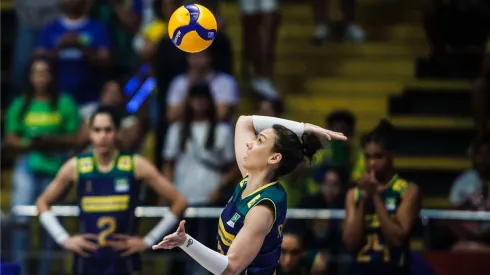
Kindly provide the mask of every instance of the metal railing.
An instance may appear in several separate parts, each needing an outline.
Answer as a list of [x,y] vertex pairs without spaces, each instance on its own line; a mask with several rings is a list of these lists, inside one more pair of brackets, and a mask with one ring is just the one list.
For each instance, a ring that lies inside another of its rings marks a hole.
[[[490,221],[490,211],[468,211],[448,210],[422,209],[419,216],[423,220],[437,219],[452,220]],[[292,219],[343,219],[345,216],[345,210],[333,210],[293,209],[288,209],[287,218]],[[184,217],[189,218],[218,218],[223,208],[219,207],[189,207],[186,211]],[[135,209],[135,216],[140,217],[153,218],[164,217],[169,211],[168,207],[141,206]],[[52,209],[58,216],[63,216],[67,217],[74,216],[78,216],[80,211],[78,206],[53,206]],[[12,209],[13,214],[23,216],[35,216],[38,214],[35,206],[28,205],[16,206]]]

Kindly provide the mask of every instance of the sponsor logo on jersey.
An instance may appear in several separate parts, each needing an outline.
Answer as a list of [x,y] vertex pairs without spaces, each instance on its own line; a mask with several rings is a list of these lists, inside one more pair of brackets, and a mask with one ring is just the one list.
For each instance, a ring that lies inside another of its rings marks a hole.
[[240,218],[241,216],[237,213],[233,214],[235,215],[226,223],[231,227],[234,228],[235,224]]
[[115,184],[114,188],[116,192],[127,192],[129,189],[129,183],[127,178],[120,178],[115,180]]
[[386,198],[385,202],[385,206],[388,211],[392,211],[396,209],[396,202],[395,198]]

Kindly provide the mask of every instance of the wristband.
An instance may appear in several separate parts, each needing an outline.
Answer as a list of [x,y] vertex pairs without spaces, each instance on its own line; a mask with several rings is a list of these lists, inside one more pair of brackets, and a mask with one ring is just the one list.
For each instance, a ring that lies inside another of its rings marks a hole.
[[69,238],[69,234],[68,233],[60,223],[52,211],[44,211],[40,216],[40,222],[46,230],[60,246],[65,240]]

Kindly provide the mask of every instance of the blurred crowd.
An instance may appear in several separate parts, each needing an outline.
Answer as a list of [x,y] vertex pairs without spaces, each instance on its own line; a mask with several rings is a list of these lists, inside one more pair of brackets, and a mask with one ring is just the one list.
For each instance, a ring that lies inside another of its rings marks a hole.
[[[239,87],[248,86],[253,91],[256,114],[281,117],[285,107],[272,80],[276,38],[280,24],[277,1],[241,0],[243,35],[243,60],[240,76],[234,72],[232,45],[226,31],[226,23],[219,16],[218,1],[199,1],[214,11],[218,18],[220,31],[211,47],[203,52],[189,55],[176,48],[167,36],[167,20],[180,3],[176,0],[93,1],[89,0],[14,0],[19,20],[11,73],[10,101],[4,120],[3,157],[15,156],[11,205],[31,205],[56,174],[62,163],[70,156],[90,149],[87,122],[98,106],[109,106],[118,112],[122,119],[119,142],[122,151],[143,152],[146,140],[152,135],[156,145],[150,149],[163,174],[171,180],[192,206],[223,206],[227,201],[240,177],[235,161],[233,143],[233,123],[240,98],[250,94],[240,92]],[[434,0],[426,15],[425,21],[433,58],[443,62],[447,53],[462,50],[487,53],[475,82],[473,108],[476,128],[480,134],[470,146],[472,167],[457,178],[448,194],[450,205],[456,209],[490,210],[490,140],[487,127],[490,114],[490,42],[487,46],[489,14],[483,13],[483,0]],[[355,143],[356,117],[347,110],[327,110],[325,116],[325,128],[345,133],[352,142],[331,142],[325,150],[318,153],[313,164],[302,167],[283,180],[288,193],[289,207],[315,209],[344,209],[346,191],[368,170],[383,169],[384,154],[374,156],[366,153],[366,147]],[[345,253],[341,240],[342,222],[330,220],[300,221],[288,224],[285,230],[281,262],[283,274],[309,274],[311,268],[322,271],[339,268],[336,264],[314,265],[317,252],[326,260]],[[459,250],[490,251],[490,228],[488,223],[473,222],[451,223],[445,225],[451,248]],[[327,17],[327,0],[312,0],[315,26],[311,42],[319,46],[331,40],[333,27]],[[345,20],[343,37],[345,41],[363,43],[366,33],[355,21],[356,0],[341,0]],[[29,219],[18,216],[14,222],[11,249],[14,259],[29,247]],[[144,194],[148,203],[165,205],[165,201],[156,201],[153,194]],[[48,251],[55,245],[46,237],[44,247]],[[41,275],[48,274],[49,265],[38,269]],[[237,79],[244,79],[247,85],[239,85]]]

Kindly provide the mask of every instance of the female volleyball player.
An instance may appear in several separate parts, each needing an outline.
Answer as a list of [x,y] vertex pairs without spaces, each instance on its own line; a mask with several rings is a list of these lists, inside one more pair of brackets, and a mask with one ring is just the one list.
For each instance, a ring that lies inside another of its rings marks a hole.
[[[179,215],[186,209],[186,200],[177,191],[169,181],[163,177],[153,165],[145,159],[138,155],[119,152],[115,145],[116,134],[120,124],[119,118],[107,107],[100,107],[89,120],[90,136],[94,148],[92,152],[79,155],[71,159],[63,165],[56,177],[38,199],[36,203],[40,214],[40,222],[55,240],[59,244],[65,249],[76,253],[74,265],[74,274],[124,275],[139,271],[141,265],[138,254],[156,243],[169,230],[175,226]],[[135,236],[137,225],[134,213],[135,208],[138,204],[139,190],[141,179],[160,195],[171,201],[171,212],[150,231],[144,238]],[[80,208],[79,221],[82,234],[70,236],[58,221],[49,206],[60,197],[72,182],[77,182],[77,196]]]
[[184,229],[185,221],[181,221],[176,232],[166,237],[152,249],[171,249],[177,246],[181,248],[205,268],[215,274],[273,275],[278,266],[281,251],[282,231],[287,209],[287,201],[286,192],[278,182],[278,178],[293,171],[303,161],[305,156],[311,159],[317,149],[321,147],[320,139],[334,139],[347,140],[343,134],[327,130],[317,126],[276,118],[261,116],[241,116],[237,122],[235,130],[235,150],[237,162],[241,172],[244,177],[237,187],[233,195],[224,209],[219,220],[217,249],[219,253],[206,247],[190,236],[186,234]]
[[409,236],[418,217],[420,207],[418,186],[401,178],[395,173],[394,162],[393,127],[389,122],[383,120],[373,131],[366,136],[363,145],[364,154],[367,173],[363,174],[358,182],[358,186],[351,189],[346,196],[346,215],[343,235],[343,239],[347,249],[357,254],[357,262],[354,269],[353,275],[368,274],[384,275],[393,274],[401,275],[410,273],[409,269],[410,265]]

